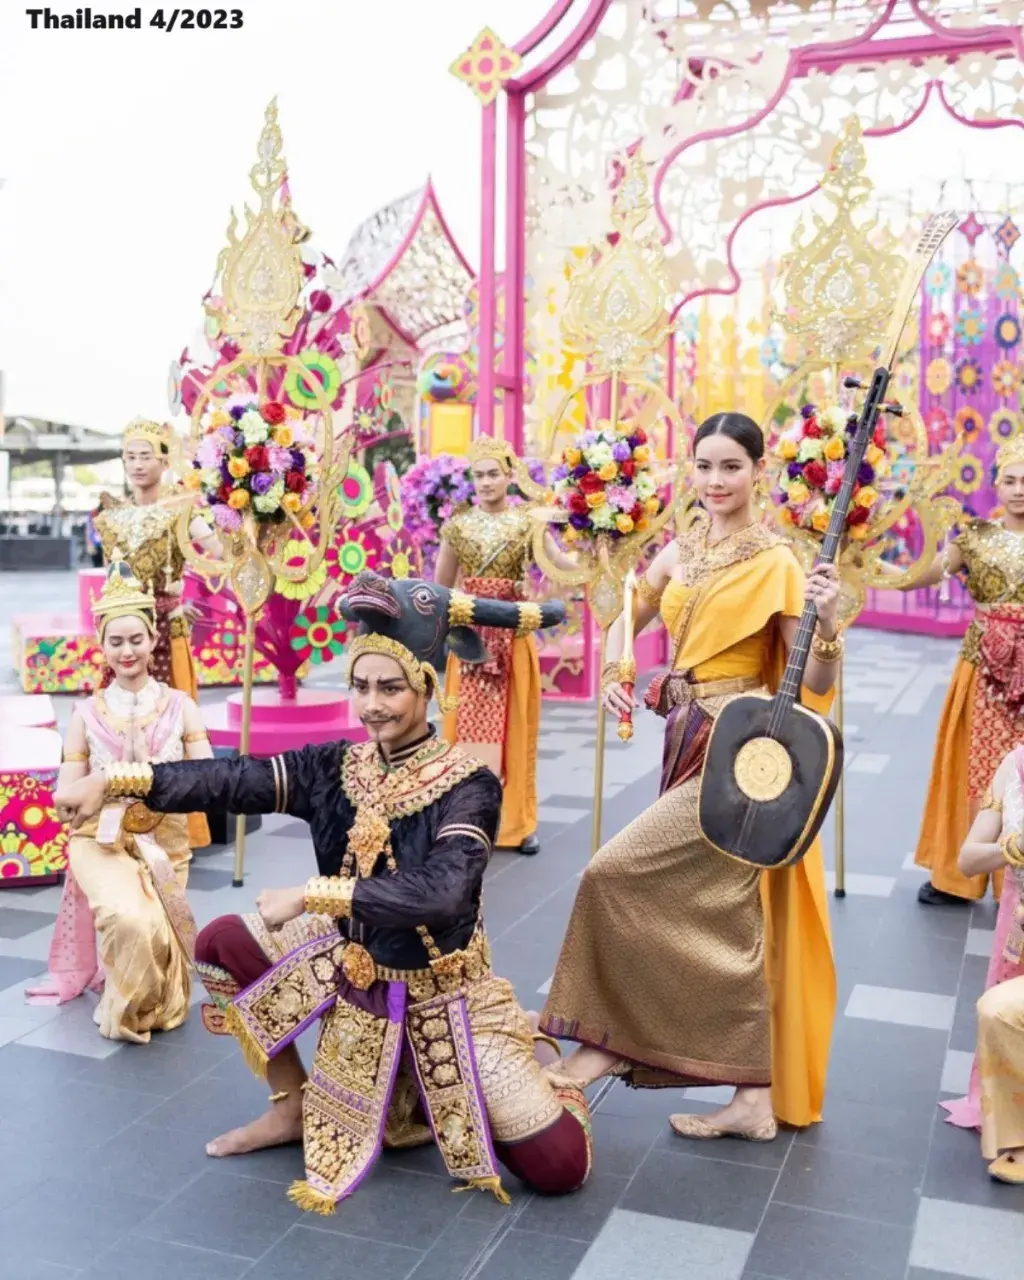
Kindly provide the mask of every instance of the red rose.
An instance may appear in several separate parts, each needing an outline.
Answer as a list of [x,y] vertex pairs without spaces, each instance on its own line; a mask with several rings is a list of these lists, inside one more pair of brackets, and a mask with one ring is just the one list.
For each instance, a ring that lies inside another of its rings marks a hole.
[[634,439],[639,446],[647,443],[648,437],[646,432],[642,427],[638,427],[630,433],[630,440]]
[[574,492],[569,495],[568,502],[568,509],[570,514],[583,515],[588,515],[589,509],[585,496],[582,493]]
[[636,464],[631,458],[619,464],[620,472],[623,478],[630,481],[635,478],[636,470]]
[[597,492],[604,489],[604,483],[595,472],[591,471],[580,478],[577,482],[580,490],[585,494]]
[[260,412],[265,422],[272,426],[280,425],[285,419],[285,410],[283,405],[278,402],[270,401],[261,406]]
[[846,522],[848,526],[855,526],[866,522],[869,518],[869,514],[868,509],[861,506],[853,506],[848,514]]
[[232,486],[226,482],[222,484],[217,492],[216,497],[218,502],[226,504],[232,491]]
[[827,481],[827,469],[820,461],[814,460],[807,463],[803,470],[803,478],[808,485],[816,488],[820,488],[824,487]]
[[821,438],[823,433],[821,428],[815,419],[811,418],[806,421],[803,434],[805,439],[814,439]]
[[875,446],[881,449],[885,449],[887,444],[885,428],[883,424],[879,424],[874,431],[873,442]]
[[252,471],[263,471],[268,469],[269,463],[269,455],[266,447],[261,445],[257,445],[246,448],[244,456]]
[[629,513],[630,517],[635,521],[639,520],[643,514],[643,508],[639,502],[636,502]]
[[285,476],[285,484],[288,491],[301,494],[304,490],[306,486],[306,480],[302,473],[295,471],[288,471]]

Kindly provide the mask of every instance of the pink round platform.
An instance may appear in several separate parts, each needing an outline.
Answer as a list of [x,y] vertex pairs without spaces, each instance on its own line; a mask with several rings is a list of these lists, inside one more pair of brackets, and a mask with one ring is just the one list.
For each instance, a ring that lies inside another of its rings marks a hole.
[[52,700],[48,694],[35,695],[0,695],[0,729],[31,728],[56,729],[57,723]]
[[[268,756],[305,746],[339,740],[364,741],[368,735],[351,711],[347,700],[340,691],[303,689],[299,689],[294,700],[284,701],[276,689],[257,689],[253,691],[250,742],[250,753],[255,756]],[[241,734],[243,694],[239,691],[231,694],[223,703],[202,706],[203,717],[213,746],[238,748]]]

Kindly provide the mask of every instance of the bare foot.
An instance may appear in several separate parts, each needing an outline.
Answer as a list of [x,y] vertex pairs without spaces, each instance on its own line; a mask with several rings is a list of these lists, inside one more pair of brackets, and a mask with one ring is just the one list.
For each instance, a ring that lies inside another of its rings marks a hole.
[[588,1046],[580,1046],[567,1061],[555,1067],[554,1071],[560,1076],[575,1083],[580,1087],[586,1087],[610,1072],[621,1063],[622,1059],[616,1054]]
[[559,1050],[544,1037],[544,1033],[540,1032],[540,1015],[535,1011],[525,1011],[527,1019],[534,1037],[534,1056],[543,1068],[562,1061]]
[[219,1158],[248,1153],[262,1149],[301,1141],[303,1136],[301,1106],[288,1107],[277,1103],[256,1120],[216,1138],[205,1146],[208,1156]]

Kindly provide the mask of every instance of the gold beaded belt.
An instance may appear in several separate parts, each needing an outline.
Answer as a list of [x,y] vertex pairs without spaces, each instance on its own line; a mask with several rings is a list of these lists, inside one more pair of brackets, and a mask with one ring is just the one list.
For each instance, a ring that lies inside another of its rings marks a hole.
[[714,681],[695,683],[688,680],[685,675],[674,673],[668,680],[668,701],[670,706],[681,705],[712,698],[741,694],[763,686],[763,681],[757,677],[737,677]]
[[367,990],[375,981],[400,982],[407,986],[410,996],[415,1002],[457,990],[466,983],[476,981],[491,974],[491,957],[489,944],[483,930],[477,930],[465,948],[431,960],[428,968],[417,970],[394,969],[377,963],[366,948],[355,942],[348,942],[345,948],[342,963],[343,972],[351,984],[361,990]]

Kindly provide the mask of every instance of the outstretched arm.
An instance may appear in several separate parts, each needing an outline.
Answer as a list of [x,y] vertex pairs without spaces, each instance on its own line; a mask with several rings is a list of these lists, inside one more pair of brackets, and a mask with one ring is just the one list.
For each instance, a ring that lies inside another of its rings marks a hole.
[[[1003,824],[1002,809],[1006,790],[1017,766],[1012,754],[1005,757],[997,771],[989,794],[984,798],[960,852],[958,862],[961,873],[966,876],[986,875],[1003,867],[1008,863],[1001,841]],[[1024,837],[1019,833],[1009,833],[1016,836],[1016,840],[1024,842]]]

